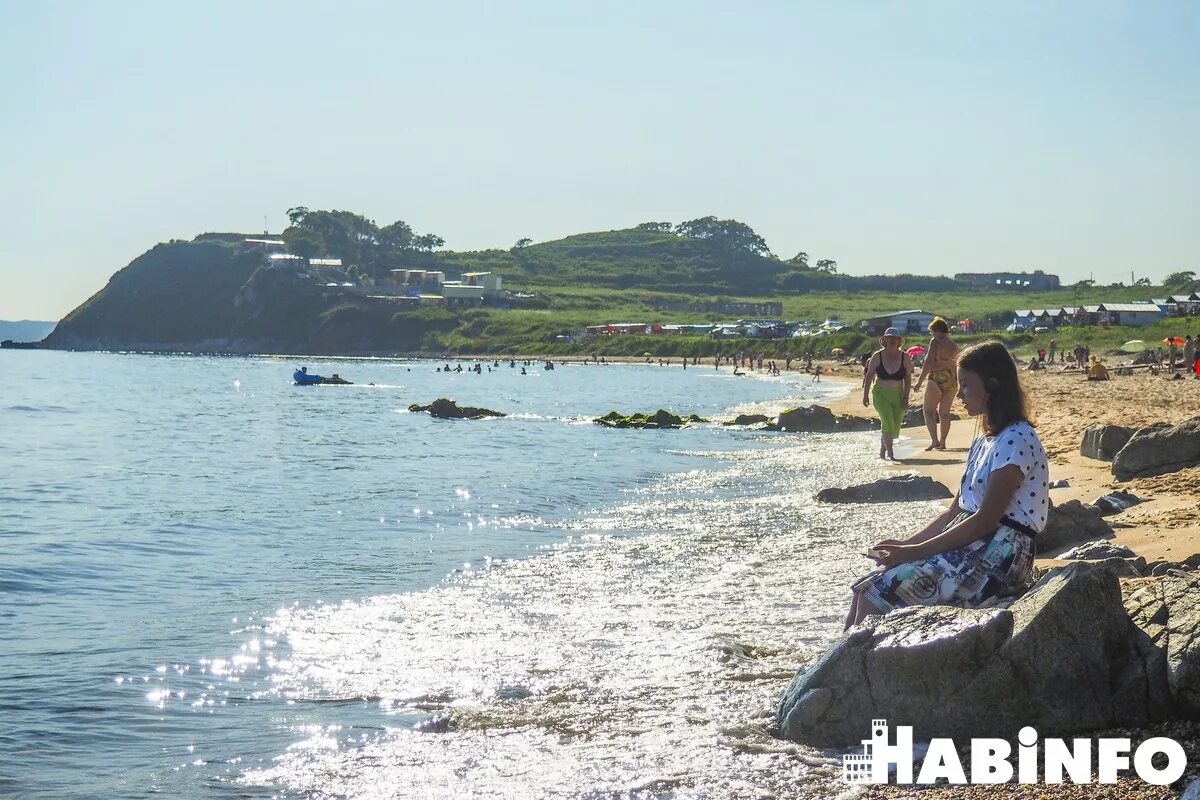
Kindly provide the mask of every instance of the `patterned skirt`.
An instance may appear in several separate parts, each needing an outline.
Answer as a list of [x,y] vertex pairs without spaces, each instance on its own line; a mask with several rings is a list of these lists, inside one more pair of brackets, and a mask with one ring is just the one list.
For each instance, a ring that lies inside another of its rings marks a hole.
[[[1034,557],[1034,530],[1005,517],[992,535],[980,538],[961,548],[939,554],[923,561],[903,563],[890,568],[880,567],[855,583],[851,589],[879,613],[914,605],[951,605],[961,607],[980,607],[997,598],[1011,595],[1025,585],[1031,577]],[[972,514],[963,511],[947,524],[946,529],[958,524]]]

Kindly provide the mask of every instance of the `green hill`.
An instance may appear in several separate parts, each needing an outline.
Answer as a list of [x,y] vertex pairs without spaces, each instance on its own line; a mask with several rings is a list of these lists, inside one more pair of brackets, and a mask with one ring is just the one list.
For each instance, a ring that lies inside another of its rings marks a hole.
[[450,272],[491,271],[503,274],[506,280],[531,287],[569,285],[622,289],[658,289],[700,295],[715,293],[759,294],[774,292],[783,278],[797,269],[774,258],[703,239],[686,238],[671,232],[636,229],[577,234],[558,240],[513,249],[438,253],[438,267]]
[[[355,254],[343,270],[297,271],[268,267],[262,251],[243,249],[243,233],[202,234],[194,240],[159,244],[113,275],[106,286],[61,320],[42,346],[67,349],[138,349],[168,351],[358,353],[467,352],[521,353],[558,352],[708,354],[721,344],[696,337],[598,337],[572,345],[558,339],[592,324],[621,321],[655,323],[720,322],[732,317],[711,301],[781,301],[784,318],[817,320],[836,315],[848,323],[875,314],[916,307],[1003,327],[1014,309],[1132,300],[1164,291],[1150,287],[1094,287],[1079,285],[1049,292],[983,290],[937,276],[843,276],[772,256],[759,236],[742,223],[708,217],[676,225],[652,222],[627,230],[585,233],[537,244],[523,241],[509,250],[435,251],[441,240],[432,234],[417,235],[402,221],[383,227],[349,212],[292,209],[294,224],[281,235],[290,248],[320,255]],[[370,298],[372,275],[385,280],[391,269],[442,268],[452,280],[462,272],[491,271],[500,274],[508,291],[537,295],[520,299],[521,308],[405,309],[394,300]],[[770,344],[779,352],[813,347],[810,341]],[[859,341],[831,339],[821,345],[857,348]]]

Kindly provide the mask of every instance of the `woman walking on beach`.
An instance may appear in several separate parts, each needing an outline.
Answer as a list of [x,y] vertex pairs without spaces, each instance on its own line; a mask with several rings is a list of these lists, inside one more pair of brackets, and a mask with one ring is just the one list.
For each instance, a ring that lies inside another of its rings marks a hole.
[[904,413],[908,406],[913,368],[910,357],[899,349],[903,341],[897,328],[888,327],[880,339],[881,348],[869,360],[863,382],[863,393],[862,402],[865,407],[872,404],[879,415],[881,422],[881,435],[880,458],[894,460],[893,444],[901,429]]
[[932,335],[921,371],[914,388],[919,391],[924,380],[929,377],[924,396],[923,407],[924,419],[932,442],[925,450],[945,450],[950,426],[950,411],[957,389],[956,364],[959,348],[949,336],[949,326],[943,318],[935,317],[927,327]]
[[876,544],[870,554],[882,565],[852,586],[853,599],[846,623],[847,629],[871,614],[882,614],[896,608],[915,605],[951,605],[961,607],[979,607],[1020,590],[1031,578],[1036,534],[1045,528],[1048,511],[1048,460],[1035,430],[1015,364],[1001,342],[985,342],[969,348],[958,360],[959,395],[971,416],[980,416],[983,432],[972,444],[958,494],[948,510],[907,540],[886,539]]

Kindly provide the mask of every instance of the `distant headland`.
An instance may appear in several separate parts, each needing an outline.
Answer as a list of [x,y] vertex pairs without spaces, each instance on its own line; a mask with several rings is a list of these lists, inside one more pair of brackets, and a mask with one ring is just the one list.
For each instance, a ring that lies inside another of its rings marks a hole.
[[[357,213],[290,208],[290,225],[278,234],[213,233],[158,244],[114,274],[107,285],[70,313],[36,346],[57,349],[241,353],[279,352],[352,355],[477,353],[554,354],[573,352],[703,356],[730,350],[728,339],[759,338],[753,349],[780,354],[869,347],[869,330],[849,323],[906,309],[923,309],[956,319],[970,319],[977,330],[1002,329],[1017,309],[1138,300],[1152,293],[1148,280],[1097,288],[1088,280],[1064,288],[1057,276],[1040,270],[959,273],[952,277],[917,275],[843,276],[833,258],[810,259],[806,252],[781,260],[746,223],[709,216],[680,223],[647,222],[628,229],[580,234],[538,244],[524,237],[507,249],[451,252],[435,234],[420,234],[402,220],[381,226]],[[1195,274],[1177,273],[1168,279],[1191,292]],[[644,336],[610,335],[635,330]],[[751,328],[753,322],[779,323]]]

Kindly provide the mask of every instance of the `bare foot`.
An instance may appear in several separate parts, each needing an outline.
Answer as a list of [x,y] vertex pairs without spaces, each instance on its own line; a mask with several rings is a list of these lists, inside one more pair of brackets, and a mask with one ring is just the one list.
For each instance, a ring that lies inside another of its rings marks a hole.
[[925,449],[926,452],[931,451],[938,449],[940,449],[937,442],[933,442],[927,447]]

